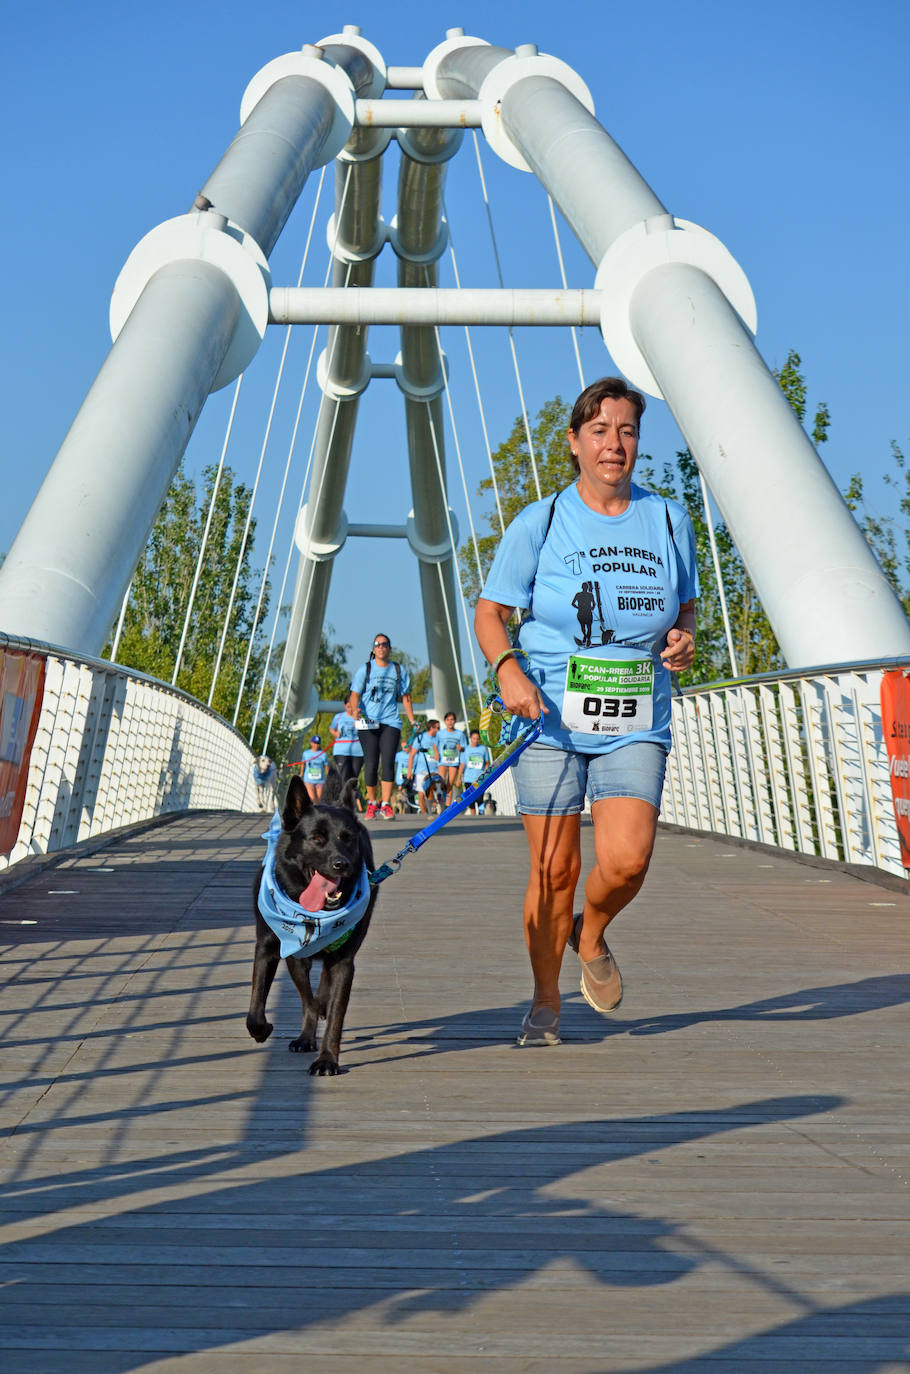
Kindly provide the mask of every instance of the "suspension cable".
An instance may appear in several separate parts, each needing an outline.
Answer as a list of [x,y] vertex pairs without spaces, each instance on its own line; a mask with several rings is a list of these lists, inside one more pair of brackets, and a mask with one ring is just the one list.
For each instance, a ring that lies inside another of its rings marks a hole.
[[[435,430],[435,425],[430,411],[430,419],[438,472],[440,476],[441,489],[452,548],[458,589],[468,636],[468,645],[479,705],[484,705],[474,648],[473,633],[461,579],[461,569],[454,541],[454,533],[448,511],[448,503],[443,479],[440,450]],[[473,542],[479,583],[482,587],[482,576],[479,549],[468,492],[450,392],[443,368],[446,395],[463,490],[466,501]],[[436,333],[441,367],[443,360],[438,327]],[[453,639],[452,650],[454,659],[455,647]]]
[[[325,402],[325,393],[322,393],[314,426],[298,503],[298,508],[303,506],[311,473],[320,420]],[[270,655],[274,645],[280,612],[295,547],[295,532],[292,532],[287,555],[282,583],[270,645]],[[272,700],[267,727],[265,748],[270,737],[279,700],[277,684]],[[282,721],[287,712],[282,709]],[[318,327],[314,334],[314,346]],[[311,347],[311,359],[313,350]]]
[[[335,398],[331,426],[325,449],[327,459],[333,443],[338,420],[343,402]],[[301,617],[293,653],[293,661],[295,661],[300,649],[304,630],[304,621]],[[318,501],[321,496],[328,470],[328,460],[322,466],[316,500]],[[339,336],[340,327],[336,327],[336,331],[332,342],[332,351],[327,361],[326,375],[328,375]],[[314,432],[313,446],[318,432],[319,422],[326,400],[326,393],[324,392],[320,403],[320,407]],[[347,266],[345,286],[348,284],[353,264],[349,263]],[[282,722],[287,716],[287,700],[285,700],[282,712]],[[308,505],[312,497],[308,496]]]
[[[564,290],[568,290],[565,268],[557,222],[554,203],[551,195],[548,192],[547,196],[562,284]],[[573,324],[570,328],[582,391],[585,389],[585,380],[581,360],[576,327]]]
[[[278,636],[278,630],[287,581],[290,575],[291,559],[294,555],[294,532],[291,532],[285,563],[285,571],[275,607],[275,616],[272,622],[272,632],[268,644],[268,653],[265,657],[265,664],[256,702],[256,709],[253,713],[253,723],[250,727],[250,744],[253,740],[268,678],[268,673],[275,647],[275,640]],[[297,443],[297,432],[300,427],[300,420],[314,355],[316,351],[316,340],[319,334],[319,325],[313,328],[313,340],[309,344],[309,356],[307,360],[307,370],[297,406],[297,413],[290,442],[291,453]],[[300,494],[297,498],[297,507],[299,511],[304,501],[313,464],[313,454],[316,450],[316,436],[319,432],[319,419],[326,396],[321,397],[307,457],[307,465],[304,470],[304,478],[300,485]],[[333,266],[335,249],[340,232],[341,214],[338,214],[335,224],[335,235],[323,281],[323,287],[327,287]],[[278,708],[278,683],[276,685],[268,718],[268,722],[263,749],[268,749],[268,742],[272,734],[272,726],[275,722],[275,713]],[[352,175],[349,167],[341,197],[341,209],[344,209],[345,201]],[[351,266],[345,274],[345,285],[351,278]],[[332,355],[334,357],[335,342],[333,338]]]
[[[468,490],[462,453],[444,358],[439,327],[434,325],[434,333],[440,369],[442,377],[461,481],[467,511],[475,557],[478,580],[482,574],[479,547]],[[430,270],[428,265],[425,269],[426,285],[430,288]],[[444,490],[442,494],[444,499],[446,495]]]
[[734,678],[739,676],[727,606],[724,586],[716,541],[713,521],[710,510],[708,492],[703,476],[699,469],[699,477],[708,531],[719,595],[732,673]]
[[[513,330],[509,327],[508,335],[524,425],[533,475],[538,499],[542,499],[542,493],[520,372]],[[478,170],[491,238],[497,274],[500,286],[504,290],[504,281],[489,198],[482,163],[478,138],[476,130],[472,132]]]
[[[229,628],[230,616],[232,612],[254,506],[266,450],[268,444],[281,378],[281,371],[279,371],[270,409],[246,521],[233,585],[212,681],[208,703],[210,706],[214,693],[216,680]],[[351,164],[348,164],[344,192],[346,196],[350,175]],[[336,243],[339,229],[336,225]],[[286,349],[281,362],[282,369]]]
[[[283,507],[292,453],[289,449],[276,509],[268,548],[264,562],[258,597],[254,614],[232,722],[236,726],[253,649],[257,627],[267,584],[268,574],[278,526]],[[326,165],[323,165],[319,181],[296,285],[301,286],[306,266],[326,172]],[[281,380],[289,347],[293,326],[287,328],[277,377],[275,393],[276,397]]]
[[[276,604],[271,634],[257,698],[249,739],[250,744],[254,735],[268,678],[268,673],[280,622],[281,608],[286,587],[295,543],[292,536],[290,543],[280,590]],[[289,464],[295,448],[304,399],[306,394],[320,325],[314,327],[307,364],[289,449]],[[298,508],[302,504],[308,479],[313,450],[311,446],[298,501]],[[268,736],[263,749],[267,748]],[[315,430],[312,443],[315,443]]]
[[[207,703],[211,707],[229,630],[239,581],[247,546],[247,542],[256,498],[271,430],[281,378],[281,367],[274,388],[255,477],[246,515],[232,586],[215,662]],[[283,368],[284,355],[280,361]]]
[[[425,401],[427,409],[427,415],[433,446],[436,465],[452,556],[468,638],[468,643],[479,706],[484,705],[473,645],[473,636],[461,582],[461,573],[448,502],[441,456],[441,452],[430,400]],[[455,640],[447,598],[443,586],[443,597],[450,639],[450,647],[458,676],[460,701],[464,712],[464,720],[468,719],[461,680],[461,672],[460,665],[457,661]]]
[[211,497],[201,541],[173,672],[171,684],[176,685],[184,651],[206,551],[228,446],[232,432],[243,376],[242,372],[236,382],[223,444],[213,483]]
[[130,597],[132,589],[132,584],[133,580],[131,579],[124,595],[115,632],[112,643],[110,655],[110,661],[115,662]]
[[[459,700],[462,712],[462,718],[467,726],[469,719],[462,681],[461,666],[456,656],[455,649],[455,636],[448,596],[446,591],[442,563],[437,563],[437,574],[442,598],[453,661],[455,666]],[[478,691],[479,710],[483,703]]]
[[[279,598],[276,605],[272,631],[250,735],[250,743],[255,731],[279,623],[282,603],[295,547],[296,525],[291,534]],[[349,162],[335,221],[334,236],[323,281],[323,289],[327,286],[331,274],[340,233],[341,221],[351,180],[351,165]],[[327,395],[323,391],[317,413],[298,501],[298,509],[303,506],[311,474],[319,425]],[[295,445],[318,332],[318,326],[314,330],[304,381],[291,440],[291,449]],[[277,682],[271,704],[263,749],[267,748],[273,726],[279,697]],[[338,338],[338,329],[331,340],[331,350],[327,358],[326,375],[330,370]],[[334,436],[340,402],[336,401],[336,408],[328,443],[327,452]],[[353,264],[346,265],[345,286],[349,284]],[[282,711],[282,721],[286,714],[286,701]],[[325,477],[323,472],[320,490]],[[295,654],[299,646],[299,634]]]
[[[482,431],[489,465],[492,485],[501,532],[505,533],[505,525],[498,484],[488,432],[485,413],[473,348],[470,328],[465,325],[464,330]],[[443,199],[443,210],[449,223],[449,250],[456,287],[462,288],[447,210]]]

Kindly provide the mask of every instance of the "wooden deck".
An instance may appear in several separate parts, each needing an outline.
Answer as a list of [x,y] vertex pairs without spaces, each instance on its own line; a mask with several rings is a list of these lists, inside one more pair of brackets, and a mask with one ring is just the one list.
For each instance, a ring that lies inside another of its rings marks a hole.
[[[260,1048],[244,1032],[251,950],[250,885],[261,854],[261,816],[183,819],[40,873],[0,897],[4,973],[2,1069],[5,1145],[0,1366],[4,1374],[300,1374],[462,1374],[600,1374],[604,1371],[889,1374],[910,1370],[910,1016],[910,899],[838,873],[682,835],[662,835],[645,892],[613,929],[627,991],[621,1010],[606,1022],[582,1004],[571,954],[564,970],[564,1046],[522,1051],[513,1044],[529,988],[519,917],[525,859],[519,823],[502,819],[459,819],[386,884],[358,969],[339,1079],[313,1081],[286,1043],[298,1028],[298,998],[283,972],[270,1002],[277,1033]],[[405,824],[376,826],[380,859],[401,845]]]

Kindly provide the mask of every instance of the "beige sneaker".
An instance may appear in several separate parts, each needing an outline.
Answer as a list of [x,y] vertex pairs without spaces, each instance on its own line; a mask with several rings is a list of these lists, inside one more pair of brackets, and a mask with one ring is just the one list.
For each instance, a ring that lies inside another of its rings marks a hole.
[[604,941],[603,944],[604,954],[587,963],[581,961],[581,991],[588,1005],[603,1016],[616,1009],[621,1004],[623,993],[623,985],[621,975],[615,959]]
[[[622,978],[614,957],[603,939],[603,954],[587,963],[578,958],[581,965],[581,976],[580,989],[588,1005],[600,1014],[605,1015],[617,1008],[622,1001],[623,991]],[[577,914],[573,919],[573,928],[568,941],[570,947],[577,953],[583,914]]]

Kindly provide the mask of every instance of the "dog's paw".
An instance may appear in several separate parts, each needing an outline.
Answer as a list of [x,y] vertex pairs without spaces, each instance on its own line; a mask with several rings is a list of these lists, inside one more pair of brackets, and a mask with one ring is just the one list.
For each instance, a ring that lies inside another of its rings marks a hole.
[[269,1037],[274,1029],[273,1024],[263,1021],[255,1021],[248,1016],[246,1022],[246,1027],[251,1037],[258,1043],[264,1043]]
[[309,1072],[311,1076],[335,1076],[340,1073],[340,1069],[337,1059],[329,1053],[323,1052],[310,1064]]
[[293,1053],[311,1052],[316,1049],[316,1040],[314,1036],[308,1035],[302,1035],[289,1042],[289,1051]]

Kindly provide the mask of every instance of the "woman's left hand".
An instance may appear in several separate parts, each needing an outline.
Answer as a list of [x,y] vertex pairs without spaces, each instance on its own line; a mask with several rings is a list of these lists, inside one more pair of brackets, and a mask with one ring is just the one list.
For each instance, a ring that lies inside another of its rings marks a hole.
[[695,649],[692,635],[674,627],[668,631],[666,648],[661,652],[661,661],[671,672],[683,672],[690,668],[694,660]]

